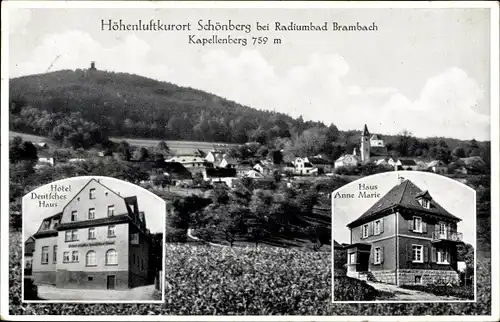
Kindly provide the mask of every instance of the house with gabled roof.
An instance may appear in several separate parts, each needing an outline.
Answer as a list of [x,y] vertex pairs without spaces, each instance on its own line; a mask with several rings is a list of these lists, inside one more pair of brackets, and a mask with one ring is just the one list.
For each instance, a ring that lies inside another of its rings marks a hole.
[[102,289],[124,289],[148,284],[150,280],[148,265],[151,237],[146,225],[145,213],[140,210],[136,195],[125,197],[102,184],[99,180],[91,179],[64,207],[61,212],[48,217],[43,220],[38,230],[33,236],[35,240],[32,265],[34,284],[51,284],[61,288]]
[[462,243],[462,234],[457,231],[457,223],[462,220],[445,209],[434,199],[429,191],[423,191],[409,180],[403,180],[394,187],[356,219],[347,225],[350,230],[350,244],[344,247],[347,252],[347,275],[351,277],[399,285],[410,284],[431,284],[441,282],[458,282],[457,263],[457,245]]
[[436,173],[444,174],[448,172],[448,167],[443,161],[439,160],[434,160],[430,162],[427,165],[426,169]]

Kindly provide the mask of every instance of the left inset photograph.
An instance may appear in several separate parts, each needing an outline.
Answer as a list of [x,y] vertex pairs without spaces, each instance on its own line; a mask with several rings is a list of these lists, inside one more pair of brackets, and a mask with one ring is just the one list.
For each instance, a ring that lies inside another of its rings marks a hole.
[[32,302],[139,302],[162,303],[164,295],[163,289],[164,241],[166,208],[165,201],[147,190],[131,183],[110,177],[94,176],[85,176],[65,179],[46,184],[26,194],[22,199],[23,227],[23,301]]

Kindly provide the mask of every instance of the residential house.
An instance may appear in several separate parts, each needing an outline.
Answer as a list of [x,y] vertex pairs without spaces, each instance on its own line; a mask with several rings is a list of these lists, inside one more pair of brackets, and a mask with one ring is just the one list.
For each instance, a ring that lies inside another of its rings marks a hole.
[[457,224],[461,219],[450,213],[435,200],[427,190],[423,191],[412,182],[401,178],[402,181],[376,202],[358,218],[347,225],[350,230],[350,245],[346,246],[348,262],[347,267],[347,275],[355,278],[366,279],[398,285],[409,284],[429,284],[441,282],[454,282],[458,281],[457,264],[457,245],[462,243],[462,234],[457,231]]
[[43,220],[38,231],[34,234],[35,242],[32,271],[35,284],[51,284],[62,288],[115,289],[125,289],[148,284],[150,277],[148,273],[150,246],[150,235],[146,227],[145,214],[140,209],[136,196],[123,197],[96,180],[92,179],[63,207],[62,211]]
[[318,169],[318,174],[332,173],[334,166],[330,161],[326,159],[321,156],[313,156],[315,157],[310,157],[306,158],[308,162],[312,164],[312,166]]
[[395,160],[391,158],[388,163],[390,164],[388,165],[394,166],[395,170],[418,170],[418,164],[412,159],[399,159]]
[[38,160],[37,165],[47,165],[54,166],[55,162],[54,158],[52,157],[39,157]]
[[432,160],[427,166],[427,170],[429,170],[435,173],[444,174],[446,174],[448,171],[448,167],[443,161],[439,160]]
[[223,151],[219,150],[211,150],[213,151],[209,151],[205,157],[206,162],[207,161],[215,164],[216,162],[221,160],[224,153]]
[[218,166],[222,168],[229,168],[234,169],[237,167],[238,163],[236,160],[225,155],[224,155]]
[[48,143],[44,142],[38,142],[37,144],[36,142],[36,147],[40,149],[48,149],[49,147]]
[[375,161],[375,163],[376,165],[381,166],[389,166],[389,162],[388,164],[389,158],[381,158]]
[[340,157],[336,160],[334,164],[335,168],[346,167],[353,167],[357,166],[361,163],[361,159],[360,158],[357,154],[356,148],[355,147],[352,154],[345,154]]
[[255,164],[253,168],[255,170],[266,176],[272,175],[273,173],[273,168],[268,162],[267,164],[259,162],[260,163]]
[[236,170],[237,176],[240,177],[246,176],[249,171],[253,169],[253,167],[254,163],[252,161],[248,160],[243,160],[238,163],[235,168]]
[[233,187],[238,178],[237,177],[235,169],[227,168],[208,168],[203,171],[203,179],[208,182],[212,184],[216,182],[224,182],[229,187]]
[[[171,185],[176,186],[183,185],[187,184],[188,185],[194,184],[193,183],[192,173],[182,164],[178,162],[166,162],[163,171],[164,174],[170,177],[171,181]],[[202,173],[202,171],[199,172]]]
[[245,176],[246,177],[254,179],[263,179],[267,177],[259,171],[254,169],[250,169]]
[[311,164],[307,158],[303,158],[297,157],[294,161],[295,170],[295,174],[298,175],[307,175],[305,176],[313,175],[317,175],[318,173],[318,168],[313,166],[313,164]]
[[205,167],[209,167],[210,165],[204,158],[193,156],[175,156],[171,158],[164,161],[169,162],[176,162],[181,164],[190,172],[194,174],[194,173],[199,172],[201,173]]

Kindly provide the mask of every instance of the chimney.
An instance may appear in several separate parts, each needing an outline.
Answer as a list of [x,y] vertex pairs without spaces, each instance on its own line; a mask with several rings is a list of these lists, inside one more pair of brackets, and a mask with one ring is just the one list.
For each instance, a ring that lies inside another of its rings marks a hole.
[[96,70],[95,63],[95,61],[91,61],[90,71],[91,70]]

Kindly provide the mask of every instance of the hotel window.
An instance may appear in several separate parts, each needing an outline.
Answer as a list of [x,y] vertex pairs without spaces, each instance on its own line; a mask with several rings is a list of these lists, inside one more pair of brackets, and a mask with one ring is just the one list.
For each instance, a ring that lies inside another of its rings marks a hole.
[[78,251],[73,251],[72,254],[72,262],[78,262],[79,260],[79,256]]
[[423,246],[421,245],[413,245],[412,248],[412,258],[413,262],[416,262],[423,263]]
[[42,246],[41,259],[41,264],[48,264],[49,252],[49,248],[48,246],[44,246],[43,248]]
[[138,245],[139,243],[139,233],[135,233],[131,235],[131,244]]
[[96,266],[96,252],[91,250],[92,251],[88,251],[86,255],[86,266]]
[[422,219],[419,217],[413,217],[413,231],[421,233],[423,231],[422,228]]
[[71,220],[72,222],[77,221],[77,211],[72,211],[71,216]]
[[65,231],[65,240],[66,242],[71,241],[71,231]]
[[53,263],[56,264],[57,262],[57,245],[54,245],[53,248]]
[[71,241],[77,241],[78,239],[78,230],[72,230],[71,233]]
[[421,199],[421,203],[424,208],[429,209],[430,207],[430,201],[427,199]]
[[450,254],[448,250],[446,249],[438,249],[437,252],[437,263],[440,264],[449,264],[449,256]]
[[117,254],[116,250],[112,249],[111,249],[106,252],[106,253],[105,259],[106,265],[117,265]]
[[63,263],[67,263],[70,262],[70,255],[69,251],[65,251],[63,254]]
[[95,208],[90,208],[88,212],[88,218],[89,220],[94,219],[95,219]]
[[96,239],[96,233],[95,228],[89,228],[88,231],[88,238],[89,240]]
[[114,216],[114,212],[115,208],[114,210],[114,205],[110,205],[109,207],[108,205],[108,217]]
[[109,227],[108,225],[108,237],[113,237],[117,236],[115,234],[115,227],[114,225],[110,225]]
[[91,188],[89,191],[89,199],[95,199],[95,188]]
[[374,250],[374,264],[380,264],[381,262],[381,256],[382,252],[380,247],[376,247]]
[[363,238],[367,238],[368,236],[369,229],[369,225],[367,224],[366,224],[362,226],[362,236]]

